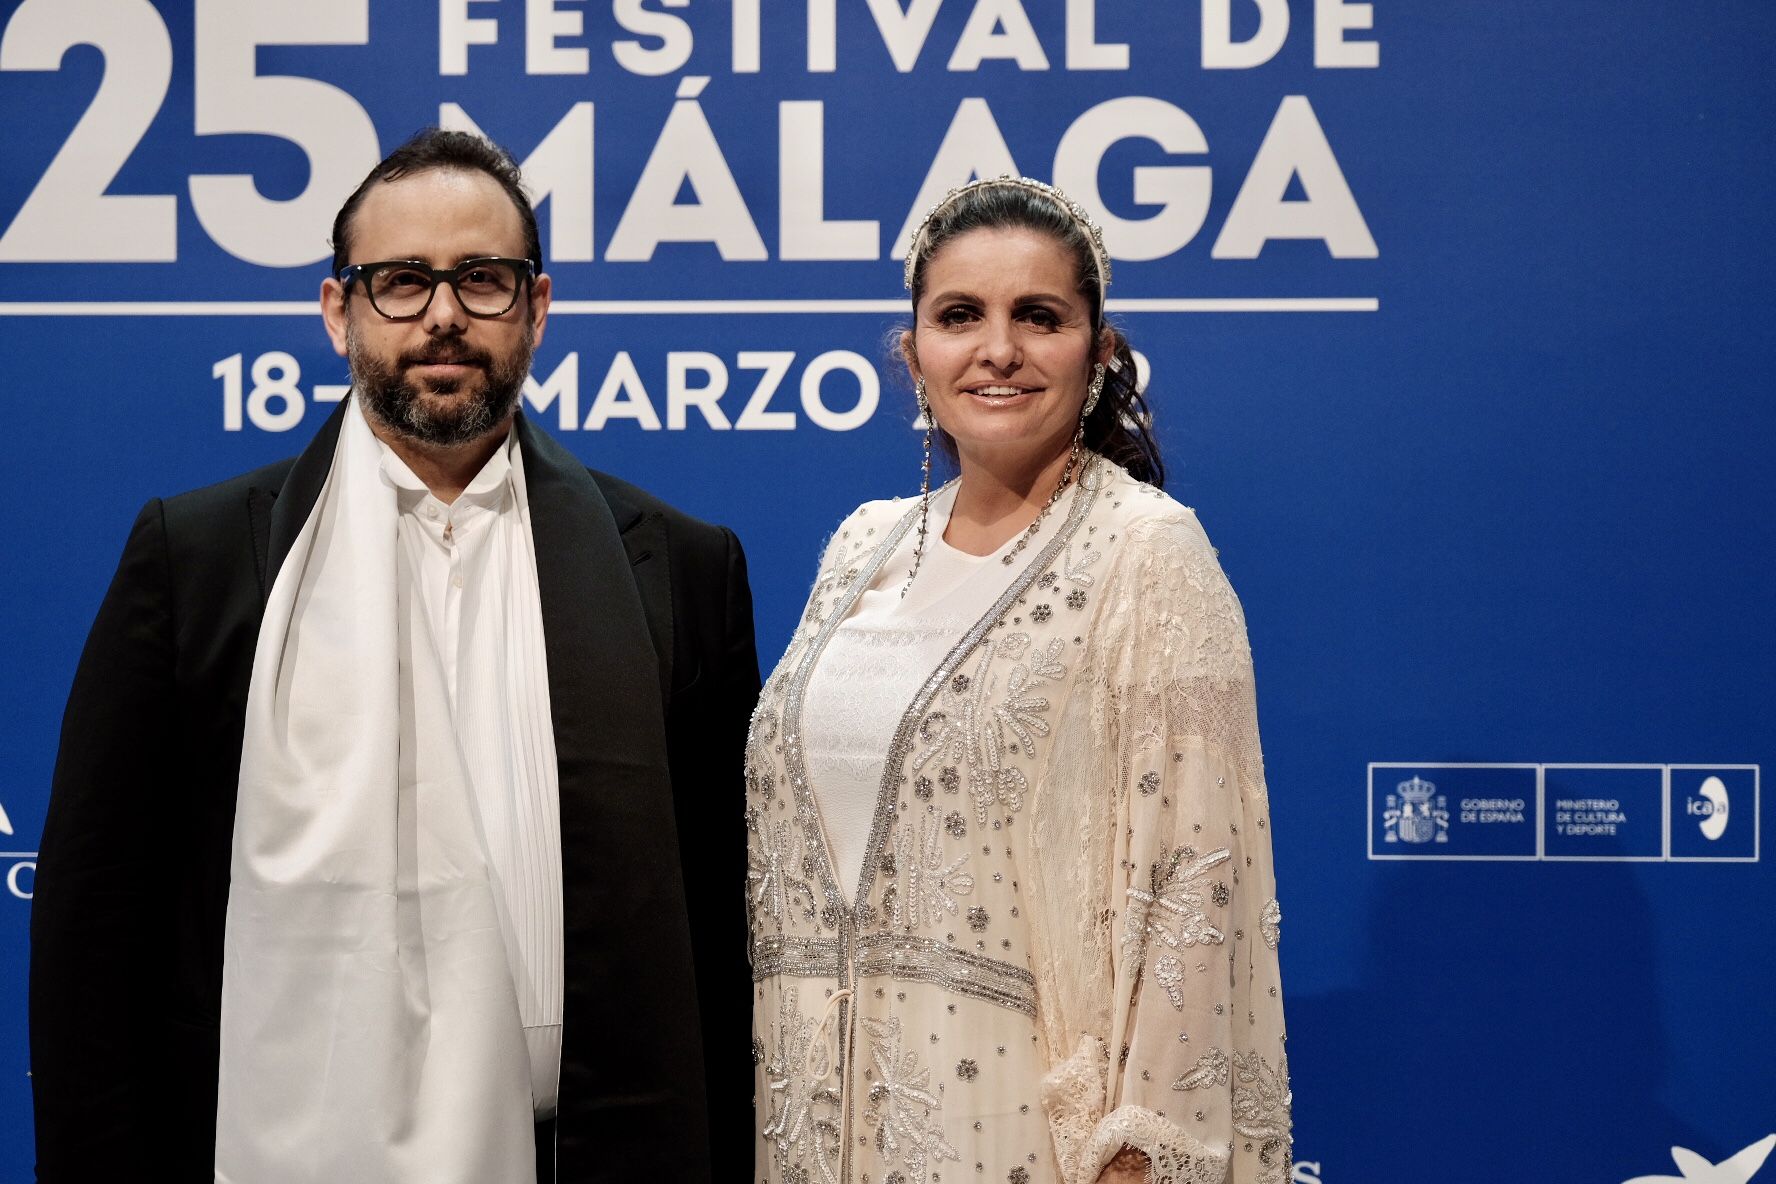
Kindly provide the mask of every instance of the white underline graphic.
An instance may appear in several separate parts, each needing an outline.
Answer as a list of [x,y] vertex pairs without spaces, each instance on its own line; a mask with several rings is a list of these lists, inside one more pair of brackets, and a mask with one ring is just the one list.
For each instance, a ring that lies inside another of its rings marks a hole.
[[1255,297],[1251,298],[1138,298],[1112,299],[1107,302],[1108,312],[1209,313],[1326,312],[1375,312],[1379,310],[1379,299],[1375,297],[1329,297],[1287,298]]
[[[549,310],[556,315],[620,316],[625,315],[894,314],[906,312],[906,300],[896,299],[755,299],[637,300],[557,300]],[[46,301],[42,302],[0,302],[0,317],[201,316],[316,316],[319,310],[313,301],[123,301],[101,302]],[[1378,297],[1236,297],[1232,298],[1130,298],[1109,300],[1107,310],[1113,313],[1257,313],[1378,312]]]

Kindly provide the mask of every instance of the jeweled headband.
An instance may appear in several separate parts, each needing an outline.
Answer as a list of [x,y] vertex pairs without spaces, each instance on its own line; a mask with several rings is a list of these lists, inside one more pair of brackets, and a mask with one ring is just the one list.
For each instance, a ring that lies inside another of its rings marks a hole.
[[912,290],[915,268],[930,225],[937,215],[963,195],[977,189],[993,186],[1017,187],[1041,194],[1061,206],[1084,232],[1091,251],[1099,279],[1099,322],[1103,317],[1103,300],[1111,279],[1111,267],[1100,229],[1083,208],[1054,186],[1028,177],[1015,177],[1007,174],[992,178],[981,178],[950,190],[929,210],[914,234],[905,259],[903,283],[908,292]]

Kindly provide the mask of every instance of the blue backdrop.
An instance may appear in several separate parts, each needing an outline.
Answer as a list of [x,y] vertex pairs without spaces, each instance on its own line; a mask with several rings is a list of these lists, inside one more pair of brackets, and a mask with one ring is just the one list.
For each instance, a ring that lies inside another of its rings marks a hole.
[[749,551],[766,669],[789,636],[823,537],[855,502],[917,487],[910,398],[884,347],[902,316],[897,239],[937,193],[977,172],[1050,176],[1105,215],[1117,270],[1112,309],[1146,359],[1174,495],[1197,508],[1247,609],[1256,661],[1281,892],[1299,1182],[1623,1181],[1673,1172],[1674,1144],[1718,1163],[1776,1130],[1769,982],[1776,963],[1776,888],[1758,856],[1760,772],[1776,760],[1771,371],[1776,8],[1762,0],[1615,3],[1061,0],[441,0],[435,5],[345,0],[10,0],[0,13],[0,396],[13,458],[0,541],[0,616],[15,626],[0,689],[0,1179],[29,1179],[32,1146],[24,1002],[29,895],[64,697],[86,631],[139,503],[296,452],[347,381],[313,310],[332,211],[380,154],[426,123],[477,126],[529,162],[558,303],[536,361],[531,411],[582,457],[738,531]]

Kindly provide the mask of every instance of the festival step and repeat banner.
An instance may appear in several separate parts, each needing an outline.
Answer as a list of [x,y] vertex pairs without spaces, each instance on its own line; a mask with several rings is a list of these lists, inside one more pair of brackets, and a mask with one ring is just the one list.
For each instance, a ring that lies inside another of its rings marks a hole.
[[424,125],[480,130],[516,153],[535,194],[556,302],[525,393],[526,411],[581,457],[737,531],[748,550],[766,669],[785,645],[826,534],[858,501],[917,490],[913,399],[891,343],[908,318],[899,263],[911,231],[938,195],[971,177],[1023,172],[1059,184],[1098,216],[1116,264],[1110,311],[1141,353],[1173,495],[1199,511],[1250,620],[1287,939],[1283,947],[1299,1181],[1315,1184],[1445,1181],[1776,1181],[1776,1029],[1768,996],[1776,953],[1776,889],[1761,850],[1763,773],[1776,761],[1776,522],[1771,203],[1776,7],[1763,0],[1538,4],[1515,0],[257,0],[13,0],[0,7],[0,395],[11,462],[0,541],[0,619],[10,626],[0,706],[0,1180],[32,1178],[25,1000],[29,904],[62,707],[83,639],[138,506],[298,451],[347,387],[315,311],[333,212],[382,154]]

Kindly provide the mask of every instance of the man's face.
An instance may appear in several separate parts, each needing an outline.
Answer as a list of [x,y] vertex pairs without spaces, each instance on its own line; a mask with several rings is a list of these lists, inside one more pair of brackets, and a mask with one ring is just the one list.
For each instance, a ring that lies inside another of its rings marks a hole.
[[[321,297],[324,320],[336,351],[349,359],[356,392],[371,422],[413,441],[436,446],[462,445],[504,430],[519,399],[535,345],[542,337],[549,302],[550,280],[543,275],[499,318],[469,316],[448,284],[439,284],[425,313],[417,321],[391,322],[376,311],[359,284],[348,292],[332,277],[323,283]],[[351,222],[351,264],[410,259],[441,270],[480,257],[521,258],[528,252],[520,216],[499,182],[479,171],[435,169],[376,185],[367,193]]]

